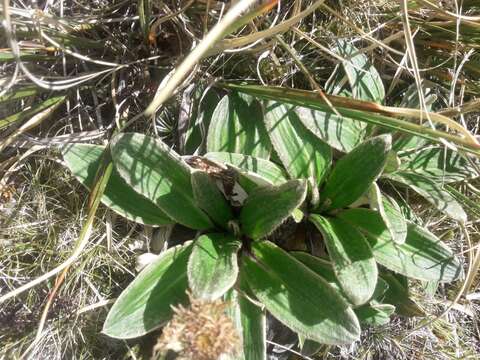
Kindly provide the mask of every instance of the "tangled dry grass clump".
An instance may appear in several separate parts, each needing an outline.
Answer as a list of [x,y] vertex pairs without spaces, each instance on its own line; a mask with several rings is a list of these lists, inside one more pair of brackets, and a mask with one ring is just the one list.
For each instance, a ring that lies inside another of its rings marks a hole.
[[[475,0],[433,2],[421,0],[396,2],[296,0],[269,1],[253,16],[244,16],[236,27],[226,26],[202,53],[196,54],[182,76],[174,72],[202,41],[239,1],[195,0],[152,0],[45,1],[29,2],[3,0],[0,52],[0,299],[0,359],[140,358],[150,356],[157,334],[144,340],[116,341],[99,334],[110,304],[135,276],[135,258],[143,252],[159,252],[164,232],[126,221],[101,205],[92,215],[87,192],[61,164],[60,148],[72,142],[106,143],[114,130],[122,128],[157,135],[182,154],[191,146],[185,141],[206,89],[230,82],[247,82],[332,93],[342,81],[338,66],[344,59],[333,51],[337,39],[347,39],[368,57],[380,74],[386,90],[386,104],[392,108],[412,107],[447,115],[478,138],[480,122],[480,7]],[[413,295],[425,314],[436,316],[453,307],[439,319],[428,323],[422,318],[397,317],[388,325],[367,331],[362,340],[349,347],[324,347],[317,357],[328,359],[409,359],[474,359],[480,357],[480,280],[474,277],[458,302],[453,301],[463,285],[416,284]],[[467,268],[476,266],[473,259],[479,245],[480,185],[478,178],[450,189],[470,215],[464,231],[411,194],[404,194],[413,203],[414,212],[464,259]],[[66,262],[76,249],[80,250],[71,265],[14,297],[1,298]],[[169,93],[164,91],[168,78],[178,80]],[[84,230],[89,220],[92,225],[88,235]],[[413,100],[406,95],[413,91]]]

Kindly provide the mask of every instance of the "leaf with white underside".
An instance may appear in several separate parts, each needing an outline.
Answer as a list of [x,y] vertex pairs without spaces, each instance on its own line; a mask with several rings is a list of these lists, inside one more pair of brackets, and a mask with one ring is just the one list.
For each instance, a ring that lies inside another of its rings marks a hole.
[[388,174],[387,178],[404,185],[406,185],[417,193],[433,205],[439,210],[453,219],[463,223],[467,221],[467,216],[461,205],[449,192],[445,190],[442,183],[438,181],[430,179],[424,176],[413,173],[400,171],[393,174]]
[[315,214],[311,214],[309,219],[317,228],[322,234],[337,278],[347,298],[355,305],[360,305],[365,303],[372,297],[377,283],[378,273],[376,263],[368,243],[360,232],[348,223],[340,219],[334,218],[328,218]]
[[442,243],[435,235],[413,223],[408,223],[405,243],[397,244],[393,241],[387,228],[380,215],[376,212],[368,209],[359,208],[346,210],[338,214],[339,217],[355,226],[363,233],[370,244],[374,257],[378,263],[391,270],[415,279],[429,281],[451,282],[462,277],[462,266],[449,248]]
[[155,261],[146,267],[120,295],[110,310],[104,323],[102,332],[110,337],[122,339],[136,338],[160,327],[170,320],[172,313],[171,305],[175,305],[186,302],[188,298],[186,292],[188,284],[187,277],[187,262],[192,249],[191,243],[174,247],[161,254]]
[[306,181],[302,180],[291,180],[279,186],[272,186],[260,188],[251,193],[247,199],[240,213],[239,219],[243,233],[253,239],[259,239],[271,233],[289,217],[297,207],[301,205],[305,199],[307,191]]
[[352,310],[341,296],[323,279],[294,258],[271,242],[266,241],[262,242],[253,242],[252,249],[256,260],[246,256],[242,259],[243,273],[250,289],[261,303],[262,302],[270,313],[289,328],[309,339],[331,345],[348,344],[358,339],[360,334],[360,328],[356,317]]
[[166,214],[177,222],[193,229],[203,230],[213,227],[209,217],[195,204],[191,182],[191,170],[175,152],[159,139],[135,133],[124,133],[116,136],[112,142],[111,151],[114,164],[116,169],[125,181],[137,192],[150,200],[163,210]]
[[[152,202],[132,189],[121,177],[114,168],[110,177],[101,200],[103,204],[122,216],[128,219],[142,224],[151,225],[165,225],[175,223],[161,209]],[[85,144],[74,144],[66,147],[63,151],[63,155],[66,165],[74,175],[83,185],[89,189],[93,186],[102,155],[105,148],[104,146]]]
[[188,263],[188,282],[194,296],[206,300],[214,300],[219,298],[229,289],[233,286],[238,276],[237,253],[240,248],[241,244],[236,238],[229,234],[219,233],[201,235],[195,242]]
[[277,154],[285,168],[292,178],[314,179],[317,184],[321,183],[330,166],[332,158],[332,152],[330,146],[323,142],[305,127],[301,122],[294,110],[294,106],[275,102],[269,102],[266,111],[264,119],[266,126],[268,135]]
[[380,176],[385,165],[388,153],[391,148],[391,135],[380,135],[366,141],[359,145],[350,152],[341,158],[335,165],[330,175],[327,180],[324,189],[320,192],[320,197],[324,202],[322,206],[327,210],[341,208],[345,207],[351,204],[363,195],[375,180]]
[[240,153],[268,159],[271,146],[263,124],[263,118],[262,108],[259,102],[249,95],[234,92],[223,97],[214,110],[211,120],[207,137],[207,152],[225,152]]

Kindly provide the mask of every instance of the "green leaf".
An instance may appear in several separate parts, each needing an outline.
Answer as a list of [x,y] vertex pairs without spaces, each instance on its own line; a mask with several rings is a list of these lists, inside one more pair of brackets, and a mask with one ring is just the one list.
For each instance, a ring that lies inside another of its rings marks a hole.
[[267,109],[264,118],[268,134],[274,148],[286,170],[292,178],[314,179],[316,184],[320,184],[327,172],[331,163],[332,157],[332,152],[330,146],[320,140],[303,125],[294,110],[292,106],[274,102],[268,102]]
[[399,169],[403,172],[409,172],[424,176],[437,182],[443,182],[447,183],[460,181],[477,176],[476,172],[467,160],[463,154],[441,147],[427,147],[422,149],[402,154],[401,157],[402,164]]
[[444,189],[443,185],[437,181],[428,178],[424,176],[406,172],[398,172],[394,174],[390,174],[386,177],[401,184],[406,185],[417,193],[433,205],[440,211],[444,213],[453,219],[463,223],[467,222],[467,216],[462,207],[450,193]]
[[[172,224],[173,222],[160,208],[146,198],[136,192],[123,180],[114,168],[101,199],[103,204],[122,216],[130,220],[140,223],[150,225],[161,225]],[[63,156],[67,166],[77,179],[80,182],[90,190],[93,185],[97,170],[100,164],[101,157],[105,148],[104,146],[83,144],[76,144],[65,147],[63,151]]]
[[449,282],[459,279],[462,275],[462,266],[453,254],[436,236],[414,224],[408,222],[407,231],[407,236],[404,244],[397,244],[393,241],[389,232],[379,213],[368,209],[358,208],[344,211],[337,215],[360,229],[369,242],[377,262],[391,270],[412,278],[428,281],[437,280],[443,282]]
[[285,325],[302,336],[322,343],[335,345],[340,344],[348,344],[358,339],[360,334],[360,327],[353,311],[338,293],[322,278],[310,270],[271,242],[252,242],[252,247],[256,260],[246,256],[242,258],[243,272],[249,287],[254,294],[265,306],[269,312]]
[[[298,251],[294,251],[289,253],[291,255],[296,259],[320,276],[326,280],[333,288],[341,293],[346,298],[344,294],[340,284],[337,279],[333,268],[332,263],[322,258],[317,257],[312,255],[305,252]],[[384,280],[379,277],[373,294],[371,299],[380,300],[388,288],[388,284]]]
[[267,360],[266,347],[266,321],[265,310],[254,304],[243,295],[244,291],[249,292],[244,280],[240,279],[240,285],[242,293],[232,289],[227,292],[225,296],[225,302],[231,305],[225,311],[231,318],[234,323],[238,333],[242,339],[242,351],[238,351],[234,354],[230,354],[225,357],[226,360]]
[[343,39],[338,39],[336,51],[345,59],[342,63],[352,89],[354,98],[364,100],[369,100],[380,103],[384,102],[385,92],[381,77],[378,72],[370,63],[365,54],[361,53],[349,42]]
[[335,96],[328,96],[329,104],[314,91],[310,91],[295,89],[290,89],[283,87],[248,85],[240,85],[228,83],[223,85],[228,88],[243,92],[264,99],[278,101],[322,111],[333,113],[331,106],[334,105],[336,111],[346,119],[352,119],[391,130],[413,135],[441,144],[446,140],[454,144],[459,148],[469,152],[473,154],[480,155],[480,150],[477,145],[473,144],[462,137],[428,127],[405,120],[400,119],[389,114],[386,115],[383,109],[370,102],[357,100]]
[[120,295],[109,312],[103,327],[103,333],[111,337],[123,339],[128,339],[141,336],[164,325],[170,318],[172,314],[171,305],[185,302],[188,298],[186,292],[188,284],[187,277],[187,263],[192,247],[190,243],[169,249],[160,255],[155,261],[145,268],[127,288]]
[[215,183],[208,173],[201,171],[193,171],[191,179],[193,192],[196,203],[200,208],[206,212],[215,223],[221,226],[225,229],[228,229],[228,222],[233,219],[234,216],[230,206],[225,198]]
[[425,312],[423,310],[414,300],[409,297],[409,292],[408,288],[397,279],[398,275],[396,276],[392,274],[384,272],[381,276],[388,284],[388,289],[385,295],[383,302],[387,303],[392,304],[396,307],[396,312],[403,316],[425,316]]
[[208,234],[200,236],[194,243],[192,252],[188,262],[188,279],[189,285],[195,297],[207,300],[214,300],[220,297],[229,289],[233,286],[236,281],[238,274],[237,253],[240,248],[241,243],[231,235],[227,234],[218,233],[216,234]]
[[202,96],[199,106],[195,100],[194,102],[194,106],[198,105],[198,112],[196,108],[192,109],[193,113],[188,129],[186,131],[185,137],[184,154],[193,154],[197,152],[201,154],[204,153],[206,146],[206,134],[208,130],[214,110],[220,99],[219,95],[214,90],[208,90],[205,95],[198,94]]
[[259,102],[248,95],[235,93],[224,96],[218,104],[212,116],[207,138],[207,152],[227,152],[240,153],[268,159],[270,152],[270,143],[264,129],[262,117],[262,108]]
[[390,317],[395,311],[395,306],[388,304],[367,304],[355,309],[355,313],[357,316],[361,324],[363,324],[375,326],[379,326],[387,324],[390,322]]
[[381,193],[380,189],[376,183],[373,183],[370,189],[370,208],[379,212],[393,239],[396,243],[400,244],[404,243],[407,233],[407,223],[403,215],[399,206],[393,198]]
[[371,185],[381,174],[387,158],[387,155],[391,147],[391,139],[390,135],[380,135],[366,141],[359,145],[349,153],[341,158],[336,164],[326,183],[324,189],[320,192],[320,197],[324,202],[322,206],[327,209],[343,208],[351,204],[366,192]]
[[288,253],[304,265],[327,281],[332,288],[341,293],[344,292],[343,291],[333,269],[332,263],[326,260],[301,251],[293,251]]
[[222,152],[212,152],[205,155],[207,159],[226,164],[238,170],[239,170],[240,183],[243,187],[242,178],[250,184],[250,188],[254,188],[259,186],[272,185],[279,185],[287,181],[288,176],[282,168],[270,161],[263,159],[241,154]]
[[351,119],[342,118],[332,113],[316,110],[305,107],[295,107],[294,110],[298,117],[305,127],[323,141],[335,149],[344,152],[349,152],[356,146],[362,142],[365,136],[365,124]]
[[175,152],[160,140],[144,135],[132,133],[126,133],[115,136],[111,146],[111,151],[115,166],[120,175],[135,191],[149,199],[162,209],[166,214],[177,222],[188,227],[201,230],[211,228],[212,224],[208,217],[196,204],[193,198],[190,169]]
[[390,173],[394,172],[398,170],[401,164],[401,160],[397,154],[395,150],[390,150],[387,156],[387,160],[385,165],[384,172],[389,173]]
[[240,223],[244,234],[253,239],[259,239],[271,233],[289,217],[295,209],[301,205],[305,199],[307,190],[306,182],[302,180],[291,180],[281,185],[260,188],[250,194],[245,203],[240,213]]
[[301,350],[302,355],[307,357],[311,357],[318,353],[324,345],[320,343],[313,341],[309,339],[306,339],[300,335],[299,336],[299,346]]
[[243,348],[246,360],[266,360],[266,319],[265,312],[259,307],[243,296],[239,296],[239,301],[243,334]]
[[407,234],[407,222],[402,213],[400,207],[395,200],[391,197],[384,195],[382,197],[383,213],[381,213],[382,217],[390,232],[392,236],[393,241],[399,244],[404,244]]
[[341,219],[331,218],[326,218],[312,213],[309,218],[322,234],[337,278],[347,298],[355,305],[360,305],[366,303],[373,295],[377,283],[378,273],[376,263],[371,250],[367,242],[361,233],[347,222]]

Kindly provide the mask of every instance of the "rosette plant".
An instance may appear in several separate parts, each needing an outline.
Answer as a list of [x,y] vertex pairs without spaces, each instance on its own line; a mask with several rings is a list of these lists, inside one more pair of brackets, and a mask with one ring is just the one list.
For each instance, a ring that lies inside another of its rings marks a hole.
[[[359,338],[362,326],[386,323],[396,307],[400,313],[418,314],[422,311],[409,299],[404,277],[427,281],[450,282],[462,277],[461,265],[452,252],[434,235],[417,224],[406,220],[394,198],[381,191],[377,182],[394,176],[399,168],[392,165],[391,135],[386,134],[370,137],[351,146],[345,153],[337,151],[307,128],[299,118],[299,109],[280,103],[267,103],[263,114],[261,104],[249,96],[233,93],[222,100],[214,111],[208,133],[205,156],[181,157],[159,139],[135,133],[124,133],[116,136],[108,148],[94,145],[73,145],[63,152],[66,163],[79,180],[88,187],[92,185],[103,152],[108,151],[115,166],[102,198],[102,203],[131,220],[154,226],[176,224],[193,230],[192,241],[170,248],[145,268],[121,294],[111,309],[105,322],[103,332],[111,337],[127,339],[139,337],[165,325],[172,317],[172,306],[188,302],[188,291],[196,298],[208,301],[224,298],[229,300],[230,310],[243,345],[235,357],[249,359],[264,359],[266,355],[266,311],[298,335],[300,342],[312,352],[321,344],[339,345],[351,343]],[[287,238],[294,239],[294,245],[288,243]]]
[[[385,324],[394,312],[403,315],[424,315],[423,310],[409,296],[409,279],[434,283],[455,281],[463,276],[461,262],[442,241],[426,229],[400,194],[406,188],[415,192],[454,220],[464,222],[467,215],[445,185],[475,175],[465,156],[439,145],[442,133],[392,117],[380,106],[386,96],[381,77],[365,56],[348,43],[339,40],[335,51],[346,59],[331,77],[339,80],[326,90],[337,97],[335,111],[314,93],[291,89],[225,84],[231,91],[220,100],[216,92],[209,91],[181,135],[178,148],[185,156],[181,156],[159,139],[135,133],[117,134],[108,147],[82,144],[72,145],[64,151],[65,163],[86,187],[91,188],[103,154],[110,158],[114,166],[102,198],[103,204],[130,220],[153,226],[175,225],[190,229],[193,240],[169,248],[143,270],[116,300],[105,321],[103,332],[112,337],[126,339],[138,337],[163,327],[173,316],[172,306],[188,303],[189,296],[204,301],[228,300],[228,313],[235,325],[243,346],[232,357],[249,360],[266,359],[266,313],[270,314],[298,335],[298,344],[304,354],[311,355],[323,344],[338,345],[351,343],[359,338],[362,327]],[[406,91],[402,106],[415,107]],[[459,141],[459,148],[468,150],[465,144]],[[342,106],[354,98],[354,105]]]

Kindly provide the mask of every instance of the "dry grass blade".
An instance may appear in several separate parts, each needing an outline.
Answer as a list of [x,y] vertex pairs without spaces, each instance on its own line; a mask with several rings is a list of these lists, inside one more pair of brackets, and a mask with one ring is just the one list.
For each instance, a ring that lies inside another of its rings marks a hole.
[[[240,26],[243,25],[243,21],[238,21],[247,10],[256,3],[256,0],[245,0],[237,3],[228,11],[220,22],[213,27],[205,37],[189,54],[173,74],[171,78],[167,81],[165,85],[158,88],[154,98],[145,111],[145,116],[150,116],[170,97],[192,69],[196,65],[215,43]],[[246,19],[250,20],[248,14]],[[257,14],[256,8],[254,13]],[[271,2],[276,4],[276,1]]]
[[39,277],[0,297],[0,304],[8,300],[17,296],[23,292],[35,286],[56,275],[73,264],[82,253],[88,243],[89,238],[92,230],[94,217],[100,203],[100,200],[111,173],[113,166],[111,162],[109,162],[104,167],[100,167],[100,172],[97,180],[89,196],[89,206],[87,219],[83,227],[77,242],[69,258],[60,265]]

